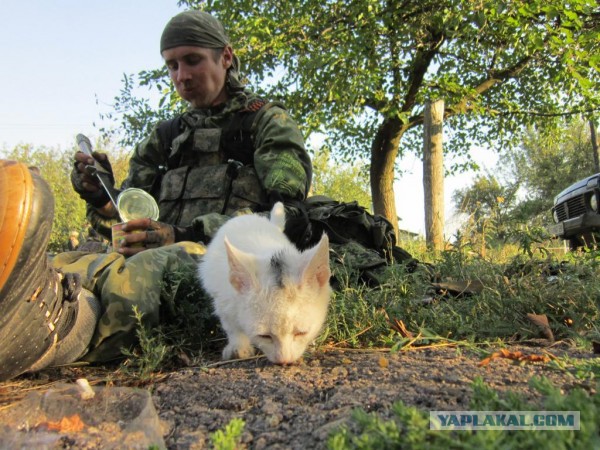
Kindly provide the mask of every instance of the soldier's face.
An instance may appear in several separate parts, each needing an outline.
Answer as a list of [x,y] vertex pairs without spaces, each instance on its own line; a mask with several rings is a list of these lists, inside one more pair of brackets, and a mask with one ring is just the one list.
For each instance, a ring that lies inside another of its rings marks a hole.
[[162,55],[166,63],[171,78],[179,95],[184,99],[189,102],[196,108],[205,108],[217,105],[227,100],[228,96],[225,86],[227,69],[232,65],[233,54],[230,46],[225,47],[222,51],[192,46],[182,46],[162,51]]

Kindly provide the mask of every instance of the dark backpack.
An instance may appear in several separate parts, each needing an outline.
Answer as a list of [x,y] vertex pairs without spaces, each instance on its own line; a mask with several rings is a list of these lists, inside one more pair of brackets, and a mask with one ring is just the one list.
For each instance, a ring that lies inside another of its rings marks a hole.
[[392,224],[386,219],[379,215],[373,215],[355,201],[351,202],[339,202],[325,196],[314,196],[308,198],[304,203],[314,238],[325,232],[333,244],[346,244],[352,241],[359,243],[365,248],[375,250],[389,262],[401,262],[414,259],[409,253],[396,245],[396,236]]

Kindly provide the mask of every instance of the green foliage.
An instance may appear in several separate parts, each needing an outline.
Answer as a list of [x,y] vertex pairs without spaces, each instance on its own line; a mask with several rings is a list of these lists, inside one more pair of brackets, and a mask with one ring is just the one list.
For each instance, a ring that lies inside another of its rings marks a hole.
[[312,195],[323,195],[328,196],[340,202],[348,202],[357,201],[359,205],[369,208],[371,204],[368,175],[365,169],[364,165],[350,165],[340,162],[332,161],[330,150],[323,146],[312,158],[314,176],[312,186]]
[[558,122],[555,129],[529,127],[523,136],[520,145],[505,152],[499,164],[506,176],[522,186],[521,191],[524,197],[518,202],[512,214],[521,222],[532,224],[551,223],[552,219],[550,213],[554,197],[561,191],[575,182],[595,172],[590,132],[588,122],[578,118]]
[[72,157],[75,152],[75,148],[65,149],[41,147],[36,148],[27,144],[17,146],[10,150],[3,150],[3,157],[10,160],[15,160],[30,166],[34,166],[39,168],[42,176],[48,183],[54,196],[55,208],[52,231],[48,248],[49,251],[57,252],[66,249],[69,234],[71,230],[79,231],[85,228],[85,204],[74,191],[70,182],[70,174],[72,167]]
[[[562,262],[531,245],[528,252],[514,256],[501,264],[494,256],[487,260],[472,253],[468,247],[458,248],[442,252],[432,266],[421,264],[414,270],[402,265],[398,265],[377,269],[383,283],[375,287],[367,287],[350,268],[333,267],[336,284],[324,337],[330,344],[354,347],[382,347],[403,346],[403,338],[390,327],[390,320],[401,320],[410,331],[434,342],[436,336],[458,341],[479,342],[499,339],[508,340],[520,340],[539,337],[542,333],[527,317],[528,313],[546,315],[556,339],[593,339],[597,330],[597,322],[600,318],[600,266],[592,253],[572,255],[569,262]],[[431,279],[445,281],[480,281],[484,287],[478,295],[446,296],[433,292],[431,285]]]
[[121,366],[122,371],[129,376],[144,381],[151,379],[154,372],[161,368],[165,360],[172,350],[165,342],[159,330],[152,330],[145,326],[143,322],[143,315],[134,304],[133,311],[137,324],[136,335],[139,341],[139,348],[132,350],[125,348],[122,349],[122,353],[127,358]]
[[508,149],[501,158],[495,173],[503,176],[505,181],[501,182],[495,175],[480,176],[469,186],[454,193],[453,198],[458,211],[466,215],[467,219],[461,228],[460,239],[469,241],[480,248],[480,254],[485,254],[485,248],[493,248],[510,242],[526,245],[527,238],[536,243],[547,238],[541,229],[553,221],[550,213],[554,197],[561,191],[575,182],[595,172],[589,124],[580,118],[559,121],[557,128],[549,129],[530,127],[524,135],[518,148]]
[[137,323],[136,334],[139,342],[134,349],[123,349],[123,353],[127,358],[122,364],[122,370],[132,377],[145,381],[152,378],[153,373],[170,368],[179,363],[179,356],[185,354],[191,360],[201,359],[206,352],[216,353],[215,341],[222,341],[223,334],[218,325],[218,320],[214,314],[210,300],[198,284],[196,273],[191,267],[180,271],[166,274],[161,295],[163,302],[161,306],[161,325],[150,328],[144,324],[142,315],[134,308],[134,312]]
[[242,419],[234,418],[225,426],[223,430],[217,430],[209,436],[214,449],[217,450],[235,450],[239,448],[240,440],[245,427],[245,423]]
[[[170,119],[174,113],[181,112],[186,108],[173,88],[168,77],[166,66],[157,69],[141,71],[137,76],[132,74],[123,76],[123,85],[119,94],[114,100],[113,111],[101,115],[101,119],[108,122],[115,122],[114,126],[99,128],[105,138],[112,140],[118,140],[121,145],[128,147],[132,147],[148,135],[157,121]],[[140,87],[159,95],[158,103],[154,104],[147,98],[138,96]]]
[[218,320],[213,313],[213,309],[210,299],[198,283],[196,271],[190,268],[176,272],[166,274],[161,297],[166,300],[162,304],[163,323],[162,329],[170,344],[181,350],[191,353],[201,351],[215,351],[215,341],[222,338],[223,334],[218,324]]
[[596,381],[600,380],[600,358],[592,358],[588,359],[582,358],[573,358],[566,356],[565,356],[551,360],[548,364],[548,368],[553,368],[559,371],[570,373],[577,379],[580,380]]
[[515,227],[514,219],[511,215],[511,211],[515,204],[518,185],[501,186],[497,179],[492,174],[484,177],[478,177],[469,187],[455,191],[453,198],[458,212],[465,214],[468,218],[462,228],[462,238],[474,241],[482,240],[481,245],[486,245],[486,241],[490,241],[495,245],[501,245],[506,243],[511,230]]
[[347,267],[339,265],[334,265],[333,272],[336,284],[332,298],[322,339],[334,345],[348,346],[353,348],[390,345],[388,322],[386,313],[383,307],[387,300],[381,293],[380,289],[370,289],[363,282],[359,280],[357,272],[349,272]]
[[510,234],[513,241],[518,243],[519,248],[521,252],[531,257],[535,256],[537,254],[544,256],[549,255],[549,250],[543,245],[548,243],[550,238],[547,229],[542,227],[526,227],[516,230],[511,230]]
[[546,379],[531,379],[532,388],[544,396],[539,403],[525,401],[522,397],[510,392],[503,396],[486,385],[480,377],[472,383],[473,393],[470,409],[481,411],[580,411],[580,430],[548,431],[543,430],[519,431],[490,430],[484,431],[441,431],[429,429],[429,412],[405,405],[401,400],[393,404],[393,417],[387,420],[375,413],[368,414],[362,409],[355,410],[351,427],[345,426],[331,434],[328,441],[328,448],[332,450],[351,449],[389,449],[393,448],[412,449],[428,448],[433,449],[474,449],[519,448],[588,449],[600,447],[600,434],[598,430],[598,423],[600,419],[600,393],[587,394],[584,390],[576,389],[564,395]]
[[[420,152],[422,140],[423,107],[429,99],[443,98],[446,106],[446,151],[466,158],[473,143],[500,149],[515,145],[514,135],[529,123],[552,128],[556,117],[598,110],[598,5],[595,0],[553,0],[522,2],[455,0],[413,0],[399,4],[373,0],[320,2],[309,0],[291,2],[242,0],[182,0],[180,5],[208,10],[223,21],[251,85],[268,97],[283,100],[303,127],[306,135],[318,132],[327,135],[327,144],[335,155],[351,160],[370,156],[373,197],[376,212],[397,223],[393,208],[393,171],[397,156],[409,151]],[[144,126],[181,107],[165,77],[164,69],[140,73],[141,84],[162,94],[161,104],[155,109],[132,95],[134,79],[126,78],[124,91],[117,99],[116,115],[123,115],[122,125],[127,136],[137,136]],[[450,172],[466,165],[460,162]]]
[[[42,177],[48,182],[54,197],[55,205],[52,231],[47,251],[54,252],[66,251],[68,238],[71,231],[83,232],[87,226],[85,204],[73,189],[69,178],[73,167],[73,156],[78,149],[74,146],[68,149],[41,147],[34,148],[31,144],[20,144],[11,149],[0,150],[2,157],[10,160],[14,160],[39,169]],[[112,148],[110,142],[96,142],[95,149],[108,154],[114,171],[117,187],[125,177],[128,169],[128,155],[123,151]]]

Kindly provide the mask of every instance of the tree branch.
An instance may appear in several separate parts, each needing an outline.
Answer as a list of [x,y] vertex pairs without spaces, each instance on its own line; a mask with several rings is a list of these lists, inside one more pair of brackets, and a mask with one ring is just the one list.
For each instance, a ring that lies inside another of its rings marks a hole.
[[425,74],[433,59],[438,52],[438,50],[444,39],[444,35],[442,32],[431,30],[431,37],[425,50],[417,50],[409,77],[408,82],[408,87],[407,92],[404,98],[404,102],[402,106],[402,111],[410,111],[415,105],[418,92],[422,85]]

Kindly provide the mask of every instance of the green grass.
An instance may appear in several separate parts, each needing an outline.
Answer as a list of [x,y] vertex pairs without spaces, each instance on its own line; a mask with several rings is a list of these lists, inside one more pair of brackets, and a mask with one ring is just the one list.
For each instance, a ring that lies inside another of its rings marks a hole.
[[210,435],[210,441],[214,450],[235,450],[239,448],[241,437],[245,427],[245,423],[242,419],[234,418],[222,429],[216,431]]
[[[546,315],[556,340],[568,340],[591,355],[591,341],[600,341],[600,261],[596,252],[585,252],[557,257],[548,252],[534,249],[528,240],[526,248],[507,250],[483,258],[466,246],[438,253],[416,254],[423,263],[415,267],[396,265],[376,269],[367,280],[379,279],[379,285],[369,285],[362,275],[350,267],[332,266],[335,288],[324,330],[317,345],[357,348],[385,348],[396,351],[427,345],[434,346],[451,345],[484,354],[486,347],[497,347],[541,337],[541,330],[526,317],[528,313]],[[328,443],[329,449],[445,448],[457,449],[526,448],[574,449],[600,448],[600,396],[592,389],[590,394],[575,388],[565,396],[545,379],[532,379],[531,384],[544,396],[540,404],[528,404],[515,394],[501,395],[477,379],[473,383],[472,410],[581,410],[581,431],[464,431],[444,432],[429,430],[429,413],[399,402],[394,405],[391,420],[357,409],[349,426],[332,433]],[[138,379],[149,380],[154,373],[181,365],[173,356],[184,352],[194,361],[202,361],[205,353],[221,349],[223,336],[206,297],[198,287],[193,273],[175,273],[165,283],[165,292],[176,292],[162,308],[168,324],[151,330],[144,328],[138,315],[140,345],[128,354],[122,370]],[[570,373],[575,382],[596,383],[600,375],[600,359],[559,357],[546,364],[549,369]],[[477,295],[459,297],[432,295],[432,281],[478,280],[485,288]],[[236,448],[244,427],[244,421],[237,419],[211,436],[213,448]],[[401,321],[412,336],[403,335],[391,326],[394,321]]]
[[551,360],[548,364],[547,367],[555,370],[572,374],[577,380],[584,381],[594,381],[598,382],[600,379],[600,358],[575,358],[564,356],[559,358]]
[[121,366],[122,372],[131,377],[143,381],[149,381],[155,373],[180,366],[184,357],[191,363],[201,363],[207,354],[216,354],[220,346],[219,340],[223,338],[217,319],[213,314],[210,301],[198,285],[196,273],[191,270],[170,274],[164,282],[164,291],[162,297],[167,299],[161,306],[160,314],[164,321],[161,325],[150,328],[144,325],[141,314],[134,310],[134,316],[138,324],[136,332],[139,344],[134,348],[121,350],[126,357]]
[[[419,339],[409,344],[418,345],[443,340],[466,343],[517,342],[542,336],[540,329],[527,318],[528,313],[546,316],[556,340],[571,340],[581,346],[589,346],[591,339],[600,340],[598,325],[600,321],[600,262],[592,252],[567,255],[563,261],[542,251],[514,253],[510,256],[481,258],[465,247],[439,253],[430,264],[420,264],[416,268],[400,265],[378,268],[374,276],[382,282],[376,286],[369,286],[353,268],[333,265],[335,287],[326,324],[317,344],[342,347],[361,348],[381,347],[398,349],[410,342],[391,327],[390,322],[400,321]],[[209,301],[198,285],[194,273],[173,273],[165,282],[165,292],[176,293],[162,306],[161,315],[165,324],[152,330],[139,329],[140,347],[129,354],[128,366],[149,373],[176,363],[173,356],[184,353],[197,362],[206,354],[219,352],[223,336]],[[485,286],[480,294],[460,297],[432,295],[431,280],[436,281],[463,280],[478,280]],[[426,303],[425,297],[433,300]],[[419,254],[419,260],[426,260]]]
[[[384,283],[377,287],[369,287],[360,281],[357,275],[338,268],[334,271],[338,286],[332,302],[325,341],[356,347],[391,346],[401,337],[391,332],[388,319],[399,319],[414,333],[424,330],[442,337],[470,341],[508,340],[515,341],[541,337],[540,329],[527,318],[528,313],[546,315],[556,339],[588,340],[598,335],[600,287],[599,264],[593,254],[570,255],[565,263],[552,256],[542,258],[528,255],[516,255],[506,261],[500,262],[469,255],[464,249],[442,252],[432,268],[423,265],[411,273],[403,266],[392,266],[382,270]],[[431,278],[435,281],[478,280],[485,286],[480,294],[460,297],[445,296],[433,296],[433,301],[426,304],[423,299],[431,296]]]
[[146,381],[152,378],[153,374],[163,367],[167,358],[172,350],[171,346],[167,345],[164,336],[158,331],[153,332],[144,325],[142,320],[143,315],[134,305],[134,316],[137,322],[137,328],[136,333],[139,340],[139,347],[132,349],[121,349],[127,359],[121,364],[121,369],[124,374],[132,378],[142,381]]
[[407,405],[400,401],[393,405],[391,419],[384,419],[376,414],[369,414],[360,408],[354,411],[351,422],[331,434],[328,441],[328,449],[333,450],[360,449],[370,450],[383,449],[555,449],[591,449],[600,448],[600,393],[589,394],[577,388],[565,396],[546,379],[533,378],[529,384],[543,396],[540,403],[527,403],[518,395],[512,393],[502,397],[495,391],[489,388],[481,379],[477,379],[472,383],[473,395],[470,406],[471,411],[580,411],[580,430],[524,431],[491,430],[481,431],[445,431],[431,430],[429,426],[429,413]]
[[[340,286],[334,297],[325,340],[331,344],[358,347],[385,346],[397,351],[408,346],[451,344],[472,349],[487,345],[501,346],[542,336],[541,330],[526,317],[528,313],[546,316],[556,340],[568,340],[591,355],[591,340],[600,341],[600,263],[597,252],[586,252],[557,256],[533,246],[531,240],[524,239],[521,250],[482,258],[467,246],[442,252],[436,255],[419,255],[418,260],[431,262],[412,272],[401,266],[385,268],[384,283],[374,288],[361,284],[357,275],[335,274]],[[387,420],[376,414],[368,414],[361,409],[355,411],[351,424],[332,434],[328,443],[329,449],[447,449],[529,448],[576,449],[600,448],[600,395],[593,388],[590,394],[578,388],[564,395],[544,379],[532,379],[530,384],[544,396],[540,404],[525,403],[517,394],[500,395],[477,378],[472,385],[474,393],[471,406],[472,410],[576,410],[581,412],[581,431],[463,431],[447,432],[429,430],[429,413],[399,402],[393,406],[393,418]],[[600,358],[580,359],[561,357],[547,363],[548,368],[572,374],[575,380],[596,383],[600,374]],[[430,282],[435,281],[478,280],[484,285],[483,291],[478,295],[455,297],[433,296],[433,301],[425,304],[422,299],[431,295]],[[390,327],[390,320],[401,320],[413,335],[409,337],[401,335]]]

